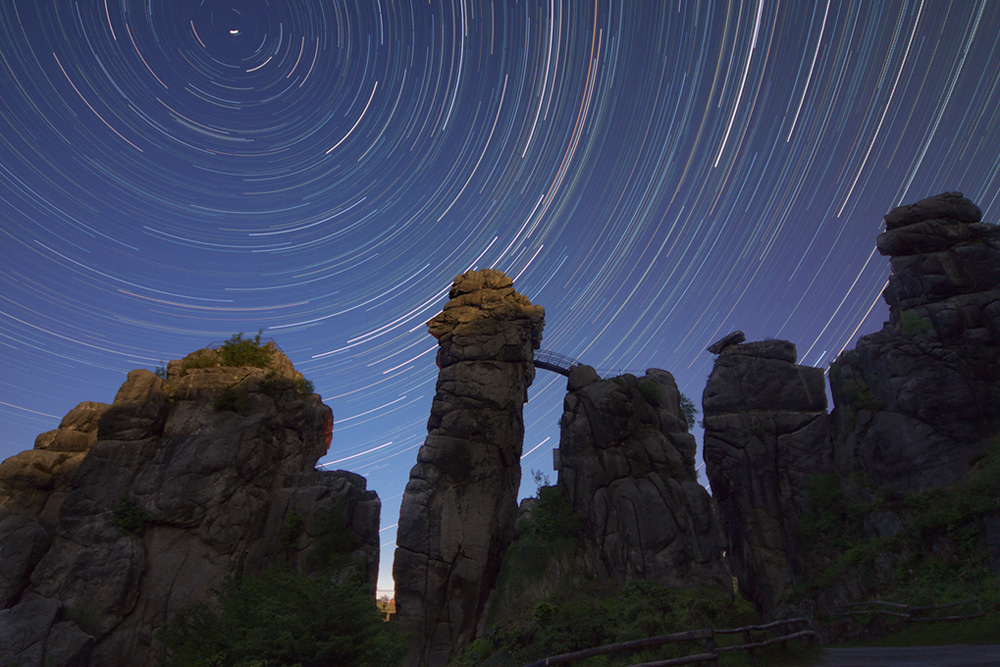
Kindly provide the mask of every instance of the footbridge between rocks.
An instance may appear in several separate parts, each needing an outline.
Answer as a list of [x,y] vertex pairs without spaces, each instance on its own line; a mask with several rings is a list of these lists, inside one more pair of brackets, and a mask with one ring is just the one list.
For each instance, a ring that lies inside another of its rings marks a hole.
[[551,371],[568,377],[573,366],[582,365],[579,361],[570,357],[552,351],[539,349],[534,351],[534,364],[536,368]]
[[[534,366],[538,369],[548,370],[568,377],[572,368],[576,366],[585,365],[580,361],[571,357],[548,350],[539,349],[534,351]],[[594,368],[600,377],[609,377],[628,373],[640,376],[647,371],[635,369],[620,369]]]

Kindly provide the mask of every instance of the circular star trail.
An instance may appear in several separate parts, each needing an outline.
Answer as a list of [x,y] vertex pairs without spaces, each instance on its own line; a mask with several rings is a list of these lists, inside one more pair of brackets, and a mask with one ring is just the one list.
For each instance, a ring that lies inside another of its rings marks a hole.
[[[543,346],[605,370],[671,370],[683,392],[697,400],[714,358],[703,348],[732,329],[795,341],[801,363],[823,367],[858,336],[878,329],[886,311],[879,295],[890,269],[873,247],[883,214],[896,205],[957,189],[981,206],[989,223],[1000,217],[1000,4],[988,2],[793,2],[497,1],[111,0],[72,4],[50,0],[0,0],[0,458],[14,455],[84,399],[109,402],[130,368],[155,366],[240,331],[272,337],[335,410],[334,443],[324,463],[362,473],[383,499],[384,589],[401,492],[423,438],[436,376],[433,341],[423,324],[441,309],[453,276],[471,268],[497,267],[515,279],[516,288],[548,311]],[[540,371],[526,409],[525,468],[550,472],[565,381]]]

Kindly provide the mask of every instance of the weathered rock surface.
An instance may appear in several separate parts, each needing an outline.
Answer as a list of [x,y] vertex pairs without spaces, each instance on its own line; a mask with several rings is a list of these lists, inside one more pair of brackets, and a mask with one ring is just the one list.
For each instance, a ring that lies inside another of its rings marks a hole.
[[783,592],[796,583],[799,561],[797,521],[808,508],[807,487],[815,474],[832,468],[831,422],[828,414],[823,370],[796,365],[795,345],[787,341],[775,340],[726,346],[721,350],[703,394],[705,466],[728,540],[728,559],[743,594],[752,601],[761,613],[770,613]]
[[832,366],[830,374],[838,436],[837,459],[841,476],[847,479],[855,471],[864,479],[897,490],[923,489],[948,486],[960,478],[1000,430],[1000,274],[1000,227],[980,222],[981,211],[960,193],[946,193],[895,209],[885,217],[888,230],[877,238],[879,251],[890,256],[892,274],[883,295],[890,308],[890,319],[880,331],[859,339],[856,349],[842,354]]
[[[709,479],[729,536],[729,559],[743,591],[764,613],[773,612],[784,594],[812,572],[835,566],[841,554],[836,536],[849,534],[853,540],[887,540],[920,524],[923,509],[907,500],[929,490],[953,496],[983,485],[992,445],[1000,433],[1000,284],[1000,226],[982,223],[980,209],[959,193],[946,193],[895,209],[885,216],[886,231],[877,238],[878,250],[890,257],[891,275],[883,296],[889,306],[890,318],[880,331],[860,338],[855,349],[841,354],[829,371],[835,410],[826,416],[822,370],[795,366],[794,346],[783,341],[726,345],[727,337],[711,348],[720,354],[705,391],[705,457]],[[841,575],[818,593],[827,603],[857,600],[912,569],[922,555],[907,545]],[[980,561],[1000,572],[1000,522],[995,511],[970,510],[958,527],[985,550]],[[936,556],[954,551],[956,538],[945,526],[931,535]],[[810,498],[810,479],[819,482],[816,499]],[[801,544],[803,531],[822,545]],[[834,530],[833,536],[818,535],[816,530]],[[824,496],[833,506],[817,505]],[[849,528],[836,522],[854,521]]]
[[[295,381],[302,378],[276,348],[268,368],[232,367],[184,368],[184,361],[170,362],[166,381],[144,369],[131,372],[110,406],[85,402],[70,412],[56,431],[39,436],[35,449],[15,456],[0,467],[0,539],[0,664],[153,665],[157,656],[154,630],[187,603],[209,602],[227,574],[258,571],[280,556],[302,571],[319,573],[329,561],[328,537],[349,546],[352,568],[373,586],[377,568],[379,500],[359,476],[344,472],[316,472],[313,466],[329,445],[332,414],[317,395],[297,393]],[[202,350],[185,359],[212,358],[218,352]]]
[[683,589],[703,586],[730,587],[730,573],[723,557],[725,541],[709,494],[697,481],[695,467],[696,441],[689,433],[680,405],[680,394],[671,373],[651,368],[642,379],[629,374],[601,381],[590,367],[578,366],[571,373],[561,421],[559,480],[581,520],[590,568],[598,577],[621,580],[647,579]]
[[97,439],[98,420],[111,406],[102,403],[84,402],[72,409],[62,420],[58,428],[38,435],[33,449],[24,451],[0,463],[0,505],[6,506],[12,512],[37,519],[48,529],[53,529],[58,522],[58,511],[70,488],[69,481],[71,474],[80,464]]
[[438,362],[440,370],[425,443],[421,448],[402,499],[394,564],[397,617],[403,630],[413,632],[412,650],[406,661],[410,665],[443,665],[471,641],[484,613],[504,553],[512,539],[516,517],[523,433],[522,407],[534,376],[533,353],[540,343],[545,311],[514,291],[511,280],[498,270],[470,271],[456,278],[443,312],[427,323],[431,333],[439,340]]

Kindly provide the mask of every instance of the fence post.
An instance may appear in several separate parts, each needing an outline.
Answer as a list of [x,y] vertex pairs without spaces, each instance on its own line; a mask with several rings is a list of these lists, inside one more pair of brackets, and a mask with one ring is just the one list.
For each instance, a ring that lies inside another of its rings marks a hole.
[[[715,634],[714,626],[713,628],[709,628],[710,634],[706,641],[707,652],[713,655],[717,655],[716,651]],[[718,663],[717,658],[712,658],[709,663],[709,667],[718,667]]]
[[[751,647],[747,649],[749,660],[751,666],[756,667],[758,663],[755,656],[755,649]],[[748,629],[743,632],[743,637],[746,644],[752,644],[753,642],[752,636],[750,630]]]

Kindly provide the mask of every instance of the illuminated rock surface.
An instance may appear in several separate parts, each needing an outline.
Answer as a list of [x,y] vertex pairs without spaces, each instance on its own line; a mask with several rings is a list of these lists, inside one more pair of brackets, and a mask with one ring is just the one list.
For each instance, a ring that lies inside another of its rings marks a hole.
[[414,633],[407,665],[443,665],[470,642],[483,617],[504,553],[514,536],[523,434],[522,407],[534,376],[533,351],[539,347],[545,311],[514,291],[511,280],[498,270],[469,271],[456,278],[443,312],[428,322],[429,330],[439,341],[438,363],[440,370],[425,443],[421,448],[402,499],[393,572],[396,585],[396,608],[401,629]]

